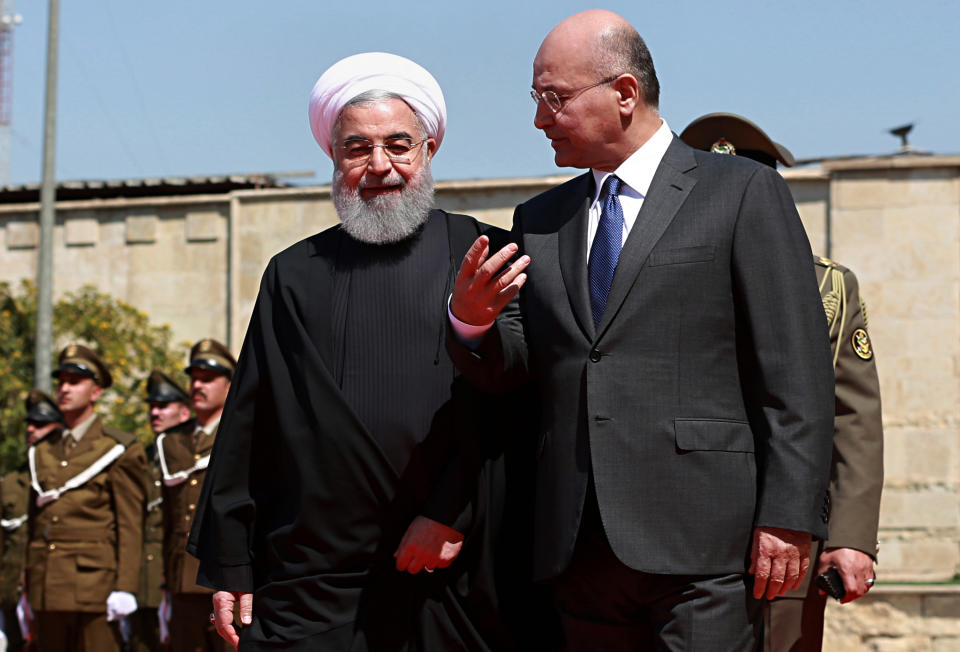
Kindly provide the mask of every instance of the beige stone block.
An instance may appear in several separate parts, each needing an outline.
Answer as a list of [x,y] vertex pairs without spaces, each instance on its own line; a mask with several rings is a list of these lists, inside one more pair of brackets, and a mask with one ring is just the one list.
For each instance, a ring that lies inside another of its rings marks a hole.
[[956,483],[960,477],[960,430],[955,427],[933,428],[912,428],[895,427],[884,429],[884,470],[885,484],[887,488],[930,483]]
[[887,198],[890,205],[900,205],[909,206],[947,204],[956,206],[960,197],[960,187],[955,169],[916,168],[899,171],[891,175],[892,183],[887,194]]
[[[910,541],[886,538],[885,533],[881,532],[878,574],[882,581],[926,581],[933,582],[948,581],[952,579],[960,566],[960,545],[958,545],[955,532],[947,530],[942,535],[925,537],[921,539]],[[881,528],[885,527],[881,519]]]
[[894,596],[888,599],[879,598],[869,595],[853,603],[841,604],[834,601],[828,601],[825,613],[825,629],[863,638],[873,636],[901,637],[917,633],[916,622],[922,618],[922,598],[916,595]]
[[880,208],[834,209],[831,213],[831,239],[835,248],[844,244],[855,245],[868,243],[875,245],[884,242],[886,237],[884,215]]
[[129,244],[137,244],[152,243],[156,241],[157,227],[158,220],[156,214],[146,214],[144,215],[128,215],[125,220],[125,241]]
[[217,211],[202,211],[188,211],[185,219],[186,241],[191,242],[214,241],[222,237],[225,233],[225,216]]
[[956,487],[948,489],[937,486],[927,488],[913,489],[887,488],[883,493],[881,502],[880,521],[883,527],[892,528],[956,528],[960,523],[960,506]]
[[903,241],[899,246],[895,246],[895,252],[887,262],[890,269],[890,278],[909,280],[931,280],[937,282],[951,281],[956,282],[960,277],[955,272],[960,269],[960,248],[956,240],[942,240],[922,243]]
[[884,309],[884,313],[892,317],[919,318],[956,318],[960,309],[960,282],[952,278],[916,279],[907,278],[889,280],[883,284],[881,293]]
[[933,204],[915,204],[903,207],[887,207],[883,209],[884,222],[888,236],[901,238],[906,245],[925,245],[931,243],[956,243],[960,237],[960,222],[957,218],[958,207],[956,201],[951,203]]
[[39,224],[35,221],[7,221],[5,231],[5,241],[7,249],[26,249],[35,248],[39,246],[40,235]]
[[960,399],[960,378],[957,377],[953,355],[941,355],[933,350],[926,355],[916,354],[909,356],[893,354],[898,350],[896,337],[885,338],[886,331],[872,328],[871,336],[876,344],[878,352],[876,360],[880,379],[884,415],[887,420],[894,419],[899,422],[921,419],[937,421],[955,417]]
[[932,652],[957,652],[960,648],[960,637],[954,636],[947,636],[939,637],[933,637],[932,646]]
[[938,318],[914,318],[894,317],[881,311],[880,304],[871,303],[867,305],[869,321],[869,330],[874,350],[878,360],[889,355],[916,356],[935,355],[950,358],[960,352],[960,339],[947,336],[957,325],[957,319],[944,317]]
[[831,181],[830,194],[834,207],[840,210],[873,208],[878,209],[890,203],[888,196],[890,185],[887,175],[880,171],[853,171],[835,173]]
[[923,204],[956,204],[958,200],[958,187],[955,169],[916,168],[906,169],[839,171],[834,174],[831,183],[831,196],[836,207],[841,209],[895,206],[915,206]]
[[[925,598],[924,605],[924,616],[928,618],[960,619],[960,594],[952,595],[930,595]],[[957,633],[960,634],[960,621],[957,624]]]
[[927,636],[912,636],[897,638],[871,637],[864,640],[864,649],[874,652],[932,652],[932,640]]
[[64,221],[65,233],[65,241],[67,246],[91,246],[96,245],[99,241],[99,221],[93,217],[69,217]]
[[863,644],[862,637],[841,632],[833,632],[830,627],[826,626],[825,628],[822,648],[823,652],[863,652]]

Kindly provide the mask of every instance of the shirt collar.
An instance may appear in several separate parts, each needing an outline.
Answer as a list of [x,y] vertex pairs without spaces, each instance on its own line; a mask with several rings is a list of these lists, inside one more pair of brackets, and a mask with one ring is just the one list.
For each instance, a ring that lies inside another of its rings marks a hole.
[[[673,135],[666,121],[661,118],[661,124],[654,134],[619,166],[614,173],[625,183],[621,188],[621,194],[630,194],[642,198],[646,196],[655,173],[665,153],[673,140]],[[610,172],[592,169],[595,182],[595,191],[592,204],[598,200],[603,184]]]
[[97,413],[94,413],[83,421],[78,424],[72,429],[66,429],[63,436],[72,436],[75,441],[79,442],[89,429],[97,417]]
[[219,424],[220,418],[210,421],[206,426],[201,426],[198,421],[195,429],[194,434],[199,434],[212,435],[216,430]]

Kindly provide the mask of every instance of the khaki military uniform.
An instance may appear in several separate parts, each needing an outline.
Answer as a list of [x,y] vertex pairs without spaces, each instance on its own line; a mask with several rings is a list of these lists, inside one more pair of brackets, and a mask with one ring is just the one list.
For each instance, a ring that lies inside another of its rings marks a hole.
[[830,483],[829,539],[814,546],[810,567],[802,587],[770,602],[765,608],[765,649],[772,652],[820,650],[822,645],[823,619],[826,596],[820,596],[812,577],[816,574],[818,554],[825,548],[850,548],[859,550],[876,559],[880,500],[883,481],[883,436],[879,383],[871,341],[869,337],[866,306],[860,296],[857,279],[850,270],[827,259],[816,257],[815,267],[830,331],[831,348],[834,354],[836,410]]
[[143,529],[143,548],[140,578],[140,588],[137,594],[138,610],[130,616],[132,632],[129,648],[137,652],[161,649],[157,611],[163,596],[163,528],[161,482],[162,478],[155,444],[146,448],[147,470],[147,494],[146,511]]
[[[26,583],[29,600],[35,614],[39,650],[64,650],[105,651],[119,649],[118,630],[106,623],[106,600],[112,591],[123,591],[136,594],[139,587],[144,507],[146,490],[144,449],[131,434],[104,426],[97,416],[79,442],[63,433],[52,434],[31,448],[31,495],[27,550]],[[65,490],[57,497],[42,504],[39,492],[46,494],[106,460],[111,460],[98,472],[76,488]]]
[[0,479],[0,539],[2,539],[2,551],[0,559],[2,570],[0,577],[0,606],[3,612],[4,630],[8,637],[8,650],[19,650],[23,643],[16,615],[16,604],[20,595],[21,584],[20,580],[22,571],[26,545],[27,518],[30,489],[29,473],[25,467],[9,472]]
[[228,650],[232,649],[217,633],[209,621],[209,614],[212,610],[212,590],[195,583],[200,562],[186,552],[186,542],[193,523],[205,473],[205,463],[212,451],[216,433],[208,434],[198,431],[196,421],[191,420],[158,435],[158,451],[165,467],[163,480],[164,570],[168,590],[172,598],[171,647],[175,650]]

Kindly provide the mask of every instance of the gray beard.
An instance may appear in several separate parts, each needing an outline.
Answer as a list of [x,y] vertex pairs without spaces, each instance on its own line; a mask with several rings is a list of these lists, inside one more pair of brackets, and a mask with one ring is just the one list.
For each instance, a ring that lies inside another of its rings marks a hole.
[[407,182],[394,170],[384,182],[402,184],[400,196],[378,196],[365,201],[360,196],[360,191],[364,186],[362,179],[357,188],[349,188],[343,182],[343,173],[335,169],[332,187],[332,198],[344,230],[355,239],[370,244],[386,244],[399,242],[406,239],[416,232],[426,221],[434,202],[434,182],[428,165],[424,165],[416,175]]

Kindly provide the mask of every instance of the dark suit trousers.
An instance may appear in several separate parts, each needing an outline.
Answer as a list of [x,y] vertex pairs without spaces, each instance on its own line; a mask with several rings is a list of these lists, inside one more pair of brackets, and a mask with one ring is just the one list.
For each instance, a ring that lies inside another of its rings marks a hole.
[[751,596],[752,581],[743,574],[715,576],[667,575],[645,573],[631,569],[618,560],[608,544],[600,518],[591,482],[575,549],[569,567],[553,582],[568,652],[659,650],[682,651],[720,650],[727,652],[757,650],[762,637],[761,603]]

